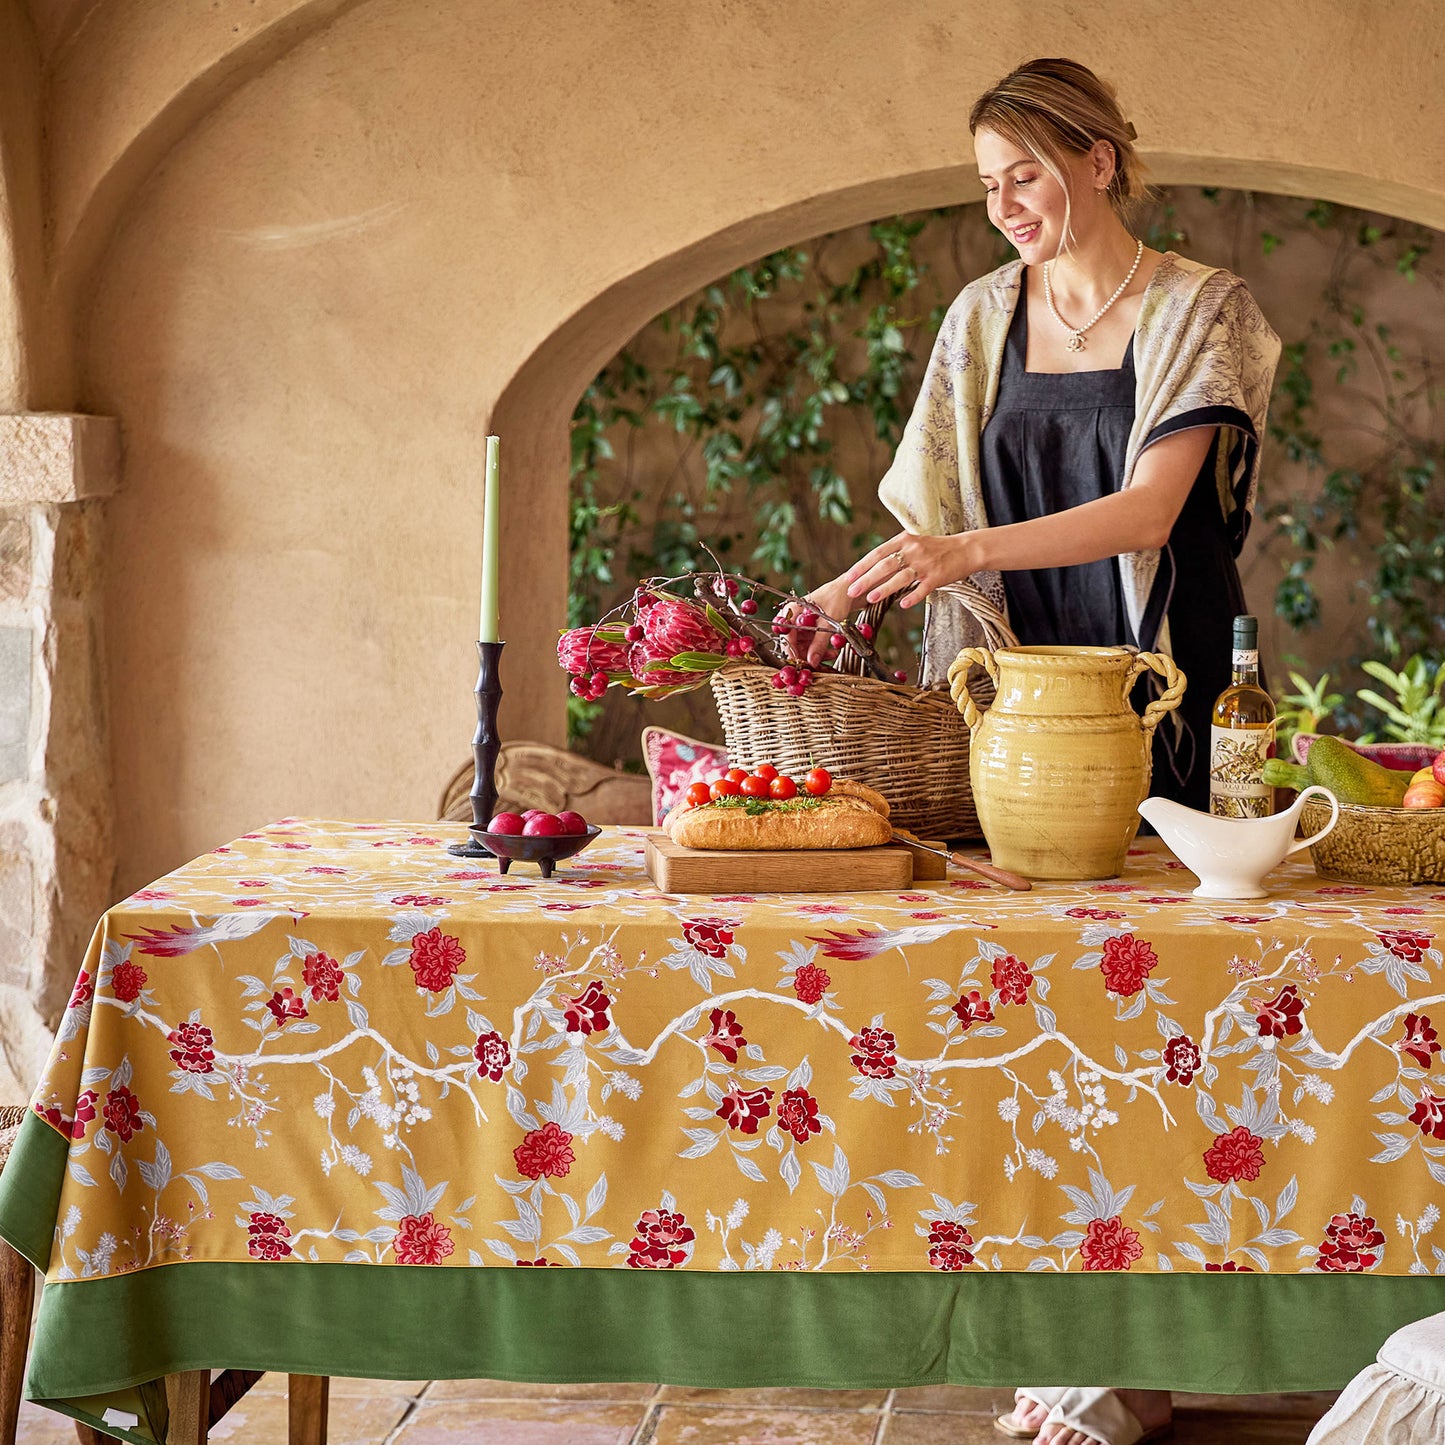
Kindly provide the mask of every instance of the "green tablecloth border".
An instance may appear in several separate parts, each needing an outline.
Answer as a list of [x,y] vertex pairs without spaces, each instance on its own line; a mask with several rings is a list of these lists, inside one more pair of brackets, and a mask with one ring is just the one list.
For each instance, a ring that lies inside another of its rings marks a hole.
[[[377,1378],[483,1378],[538,1382],[648,1381],[714,1387],[880,1388],[943,1383],[982,1385],[1097,1383],[1220,1393],[1280,1392],[1338,1388],[1373,1359],[1386,1335],[1408,1322],[1445,1309],[1445,1277],[1364,1275],[941,1273],[729,1273],[497,1267],[480,1268],[198,1261],[45,1287],[32,1346],[27,1396],[42,1401],[102,1396],[176,1371],[223,1367]],[[0,1183],[0,1233],[41,1268],[47,1261],[66,1141],[36,1117],[26,1121]]]

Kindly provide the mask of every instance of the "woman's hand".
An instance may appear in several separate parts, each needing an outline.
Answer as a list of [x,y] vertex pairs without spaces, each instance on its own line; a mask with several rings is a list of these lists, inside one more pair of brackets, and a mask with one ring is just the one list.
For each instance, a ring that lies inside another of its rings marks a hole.
[[900,607],[908,608],[923,600],[939,587],[965,579],[979,568],[971,556],[971,533],[940,537],[915,535],[903,532],[874,548],[862,558],[839,580],[846,584],[847,596],[857,605],[864,601],[874,603],[903,590],[907,592],[900,602]]
[[810,666],[817,666],[832,655],[829,643],[832,629],[826,626],[804,628],[799,623],[800,617],[810,608],[822,617],[837,621],[845,621],[853,605],[848,595],[846,575],[825,583],[806,594],[802,604],[790,603],[778,614],[788,625],[786,636],[791,651],[798,660]]

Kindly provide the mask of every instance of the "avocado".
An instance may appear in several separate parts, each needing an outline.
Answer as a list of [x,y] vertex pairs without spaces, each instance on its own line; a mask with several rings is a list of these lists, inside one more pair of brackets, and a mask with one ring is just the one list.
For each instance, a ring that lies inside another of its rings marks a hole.
[[1397,808],[1402,806],[1405,791],[1412,773],[1387,769],[1356,752],[1341,740],[1330,736],[1321,736],[1311,744],[1307,757],[1307,769],[1310,782],[1329,788],[1341,803]]

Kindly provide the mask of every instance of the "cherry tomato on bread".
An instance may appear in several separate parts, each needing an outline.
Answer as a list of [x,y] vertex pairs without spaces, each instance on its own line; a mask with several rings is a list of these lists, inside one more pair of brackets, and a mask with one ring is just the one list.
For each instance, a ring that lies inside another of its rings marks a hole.
[[796,783],[789,777],[781,775],[769,780],[769,794],[772,799],[784,801],[796,797],[798,790]]
[[778,776],[778,770],[771,763],[765,763],[758,766],[754,769],[754,776],[770,781]]
[[739,785],[742,795],[751,798],[767,798],[769,794],[769,786],[770,780],[755,774],[746,776]]
[[710,795],[713,800],[740,795],[740,784],[729,777],[722,777],[714,781],[710,786]]
[[712,800],[712,793],[709,783],[698,781],[689,786],[685,795],[686,802],[691,806],[695,807],[704,805]]
[[735,767],[727,770],[725,777],[735,783],[741,784],[748,774],[745,769],[739,767]]
[[811,795],[817,797],[825,795],[831,789],[832,779],[830,774],[824,767],[815,767],[806,774],[804,781],[804,788]]

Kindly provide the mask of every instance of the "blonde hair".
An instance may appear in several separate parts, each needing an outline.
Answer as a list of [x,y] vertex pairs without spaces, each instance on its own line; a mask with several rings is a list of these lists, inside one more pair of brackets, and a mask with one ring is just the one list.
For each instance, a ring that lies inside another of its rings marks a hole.
[[970,134],[986,128],[1033,156],[1064,189],[1066,200],[1065,236],[1073,237],[1069,224],[1072,196],[1066,167],[1069,159],[1087,154],[1099,140],[1107,141],[1114,150],[1115,171],[1105,193],[1118,218],[1127,225],[1132,208],[1151,194],[1143,178],[1144,167],[1133,144],[1137,134],[1133,125],[1124,119],[1114,88],[1083,65],[1065,58],[1034,59],[1018,67],[978,98],[969,115]]

